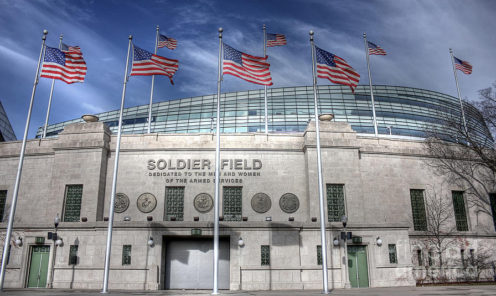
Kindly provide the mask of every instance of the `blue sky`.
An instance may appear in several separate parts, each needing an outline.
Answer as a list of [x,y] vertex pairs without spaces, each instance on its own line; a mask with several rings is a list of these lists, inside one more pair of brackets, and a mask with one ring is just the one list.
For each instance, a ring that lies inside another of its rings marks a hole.
[[[217,28],[224,27],[224,41],[235,48],[253,55],[263,55],[262,24],[267,24],[269,33],[281,33],[287,36],[288,46],[268,48],[274,87],[311,85],[311,57],[308,30],[314,30],[316,45],[344,58],[361,74],[360,84],[368,84],[368,79],[362,34],[366,32],[369,40],[385,48],[388,56],[371,56],[372,83],[424,88],[456,96],[456,90],[448,48],[453,48],[456,56],[470,62],[474,69],[472,76],[458,72],[462,97],[471,100],[478,99],[478,90],[490,86],[496,79],[496,17],[496,1],[473,0],[469,1],[446,0],[428,1],[397,0],[385,1],[279,0],[181,1],[128,1],[124,0],[70,1],[0,0],[0,97],[18,138],[22,139],[40,48],[43,28],[48,30],[47,45],[57,47],[60,34],[64,34],[64,43],[81,47],[88,69],[85,83],[68,85],[60,81],[56,81],[49,123],[54,123],[77,118],[84,114],[91,114],[118,109],[120,104],[129,34],[133,35],[135,45],[153,52],[156,25],[160,26],[162,33],[179,40],[177,50],[160,49],[158,55],[178,59],[180,64],[172,86],[166,77],[156,77],[154,102],[216,93],[218,50]],[[37,88],[28,138],[33,138],[38,127],[44,125],[51,79],[41,78]],[[147,104],[149,100],[151,77],[131,77],[127,86],[126,107]],[[255,89],[260,87],[227,75],[222,85],[222,92]],[[319,84],[330,84],[327,80],[319,80]]]

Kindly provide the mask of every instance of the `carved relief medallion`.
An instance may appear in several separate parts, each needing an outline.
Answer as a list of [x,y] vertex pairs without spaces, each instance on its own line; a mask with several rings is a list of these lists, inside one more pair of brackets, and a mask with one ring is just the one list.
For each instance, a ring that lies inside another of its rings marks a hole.
[[157,201],[154,195],[150,193],[143,193],[138,197],[137,202],[137,206],[140,211],[144,213],[148,213],[154,210],[157,204]]
[[210,211],[212,209],[213,205],[213,200],[211,196],[209,194],[205,193],[199,193],[194,199],[194,206],[197,211],[201,213],[206,213]]
[[284,212],[289,213],[293,213],[297,211],[299,207],[299,201],[296,195],[295,195],[291,193],[286,193],[281,196],[279,203],[280,207]]
[[130,201],[127,195],[123,193],[117,193],[115,197],[114,206],[114,212],[117,213],[121,213],[125,212],[128,208],[129,207]]
[[267,194],[263,193],[257,193],[252,197],[251,201],[251,205],[253,210],[258,213],[264,213],[268,211],[271,207],[271,202],[270,198]]

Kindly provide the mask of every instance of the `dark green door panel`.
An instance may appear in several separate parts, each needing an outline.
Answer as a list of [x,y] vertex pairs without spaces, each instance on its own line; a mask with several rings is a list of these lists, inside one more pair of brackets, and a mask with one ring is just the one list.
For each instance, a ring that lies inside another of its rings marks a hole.
[[348,270],[351,287],[356,288],[361,288],[369,286],[368,274],[367,255],[365,246],[348,246]]
[[28,279],[28,283],[27,288],[45,288],[47,283],[48,265],[49,260],[50,246],[33,246],[31,256],[30,267]]

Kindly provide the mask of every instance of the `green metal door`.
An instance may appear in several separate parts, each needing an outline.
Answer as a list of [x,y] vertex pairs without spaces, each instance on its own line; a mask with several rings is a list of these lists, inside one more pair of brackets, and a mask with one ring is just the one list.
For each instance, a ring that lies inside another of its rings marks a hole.
[[49,260],[50,246],[33,246],[32,249],[28,282],[28,288],[45,288],[47,283],[48,265]]
[[366,247],[364,246],[348,246],[348,264],[349,278],[351,287],[358,288],[368,287],[369,286]]

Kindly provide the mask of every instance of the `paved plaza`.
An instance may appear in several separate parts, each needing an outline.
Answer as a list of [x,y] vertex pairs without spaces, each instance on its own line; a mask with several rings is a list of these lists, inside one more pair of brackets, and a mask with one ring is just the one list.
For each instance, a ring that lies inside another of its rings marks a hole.
[[[378,288],[346,289],[337,289],[330,291],[330,295],[342,295],[351,296],[355,295],[380,296],[416,296],[455,295],[496,295],[496,285],[483,285],[479,286],[464,286],[408,287]],[[2,294],[7,296],[47,296],[51,295],[58,296],[74,295],[85,296],[95,296],[102,295],[100,290],[61,290],[57,289],[53,290],[47,289],[6,289]],[[107,295],[111,296],[118,295],[131,295],[135,296],[146,295],[159,295],[204,296],[211,295],[211,290],[162,290],[158,291],[110,291]],[[304,295],[312,296],[323,295],[320,291],[294,290],[292,291],[221,291],[220,295],[239,296],[257,295],[280,296],[297,296]]]

